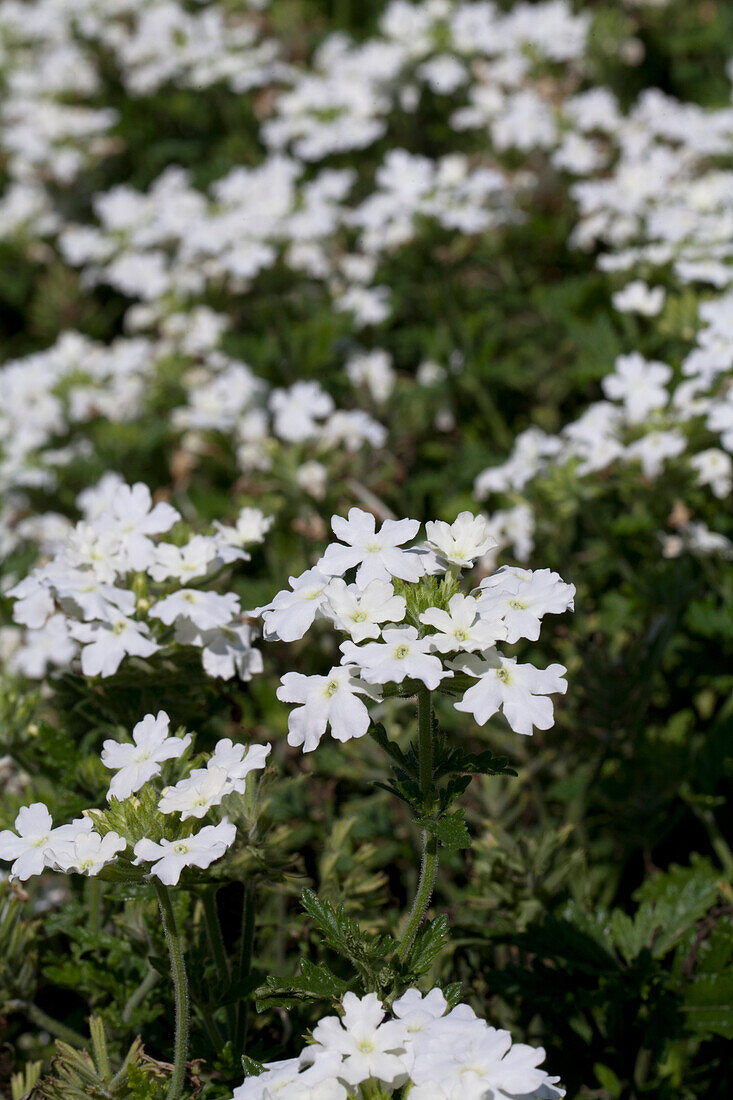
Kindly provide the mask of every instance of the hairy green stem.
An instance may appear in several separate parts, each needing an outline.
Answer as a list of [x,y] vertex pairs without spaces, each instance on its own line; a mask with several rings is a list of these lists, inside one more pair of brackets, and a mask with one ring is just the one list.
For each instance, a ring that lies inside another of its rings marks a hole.
[[88,879],[86,884],[87,896],[87,901],[89,912],[89,931],[93,933],[99,932],[102,921],[102,883],[98,877],[94,876]]
[[[231,984],[231,975],[220,925],[217,906],[217,888],[205,888],[201,894],[201,898],[209,943],[214,959],[218,975],[223,988],[225,989]],[[235,1007],[231,1002],[225,1006],[230,1041],[234,1042],[236,1034],[236,1016]]]
[[153,877],[152,881],[157,895],[165,937],[169,953],[174,990],[175,1010],[174,1070],[167,1094],[167,1100],[179,1100],[183,1093],[188,1049],[189,1025],[189,1002],[187,981],[184,958],[169,890],[159,879]]
[[[255,888],[253,882],[248,881],[244,883],[244,889],[240,951],[238,970],[238,977],[240,981],[248,977],[251,972],[251,968],[255,923]],[[240,1055],[244,1052],[247,1036],[249,1017],[249,1005],[248,1000],[239,999],[236,1008],[235,1054]]]
[[[408,920],[397,950],[397,958],[403,962],[410,949],[430,903],[438,868],[438,839],[423,828],[422,837],[422,857],[420,874],[417,891]],[[424,688],[418,694],[417,700],[418,712],[418,746],[419,782],[424,805],[427,811],[433,785],[432,705],[432,693]]]

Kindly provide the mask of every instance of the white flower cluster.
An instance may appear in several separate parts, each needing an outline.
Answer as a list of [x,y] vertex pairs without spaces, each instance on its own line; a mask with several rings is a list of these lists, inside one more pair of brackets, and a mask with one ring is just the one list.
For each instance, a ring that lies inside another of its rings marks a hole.
[[251,627],[242,617],[238,597],[233,593],[220,594],[202,587],[221,567],[250,558],[244,547],[262,542],[272,521],[256,509],[244,508],[233,526],[216,523],[214,535],[193,534],[184,542],[161,541],[159,536],[170,531],[181,517],[167,502],[153,503],[149,488],[141,482],[129,487],[117,475],[108,474],[94,490],[87,490],[79,501],[87,517],[70,529],[50,561],[36,568],[7,592],[15,601],[14,620],[29,629],[9,661],[9,668],[32,678],[43,678],[49,665],[66,667],[74,660],[81,642],[81,669],[85,676],[112,676],[126,656],[145,658],[172,644],[199,647],[205,672],[213,677],[249,679],[263,668],[260,653],[251,646]]
[[427,1100],[550,1100],[564,1096],[556,1077],[551,1077],[541,1067],[546,1051],[513,1041],[509,1032],[491,1027],[465,1003],[450,1009],[441,990],[436,987],[424,995],[412,987],[393,1003],[389,1015],[374,992],[360,998],[350,992],[344,996],[340,1014],[322,1018],[313,1030],[313,1042],[304,1048],[299,1057],[266,1064],[261,1075],[249,1077],[234,1093],[234,1100],[268,1100],[277,1094],[284,1100],[363,1100],[376,1094]]
[[[127,867],[140,866],[167,885],[177,885],[182,871],[187,867],[206,868],[221,857],[236,839],[236,828],[225,815],[217,824],[208,824],[194,832],[183,824],[189,818],[200,819],[232,793],[244,794],[248,774],[265,767],[270,744],[245,747],[228,739],[219,740],[205,768],[195,768],[175,785],[164,788],[157,802],[157,821],[162,834],[155,840],[145,836],[134,840],[104,826],[104,813],[92,809],[68,824],[54,827],[48,808],[40,802],[21,808],[15,820],[15,830],[0,831],[0,859],[12,863],[10,876],[24,881],[49,869],[95,876],[110,863],[123,860]],[[163,762],[182,757],[191,744],[192,735],[169,735],[169,716],[164,711],[147,715],[133,728],[132,743],[106,740],[101,755],[102,763],[115,773],[108,792],[108,801],[125,802],[159,776]],[[159,816],[177,814],[176,820]]]
[[[470,595],[460,592],[459,575],[495,546],[486,520],[464,511],[452,525],[439,521],[426,523],[427,543],[404,547],[417,537],[420,524],[412,519],[385,520],[377,531],[373,514],[352,507],[347,518],[333,516],[332,528],[339,541],[331,543],[315,567],[290,580],[291,589],[279,593],[261,609],[264,638],[291,642],[302,637],[317,618],[326,620],[348,637],[341,645],[342,663],[324,676],[287,672],[277,693],[282,701],[298,704],[289,716],[289,743],[313,751],[330,725],[332,736],[341,741],[365,735],[370,724],[369,712],[362,696],[379,701],[383,687],[412,683],[433,690],[447,687],[457,671],[475,680],[454,707],[471,714],[480,725],[501,709],[513,731],[526,734],[553,726],[551,694],[566,692],[565,668],[557,663],[542,670],[501,653],[495,643],[538,639],[542,616],[572,609],[575,589],[549,570],[502,569],[483,580]],[[413,598],[428,578],[435,601],[416,613]],[[351,584],[344,578],[355,570]]]
[[[733,402],[730,380],[733,369],[733,328],[731,324],[733,269],[730,230],[733,223],[733,175],[710,161],[729,153],[733,139],[733,107],[711,110],[679,102],[655,89],[646,90],[625,117],[610,90],[595,87],[566,99],[561,110],[566,142],[574,139],[577,158],[558,163],[563,146],[552,156],[556,164],[575,175],[593,177],[573,184],[571,191],[581,215],[570,240],[577,247],[590,249],[601,242],[611,248],[597,260],[601,270],[630,280],[611,297],[617,311],[636,315],[639,324],[650,324],[688,283],[715,289],[699,303],[699,328],[689,351],[675,364],[647,360],[635,350],[618,357],[602,384],[605,400],[594,403],[555,437],[532,428],[520,435],[506,463],[486,469],[475,481],[475,495],[482,500],[494,493],[518,493],[549,468],[572,462],[579,477],[599,472],[617,462],[637,466],[647,480],[659,478],[671,460],[685,463],[692,480],[723,500],[733,487]],[[727,538],[695,521],[671,536],[663,536],[664,552],[732,553],[733,546]]]
[[289,69],[278,60],[279,48],[275,39],[260,40],[256,18],[227,16],[226,6],[217,4],[192,12],[175,0],[36,0],[31,3],[9,0],[0,9],[0,35],[5,85],[0,121],[0,140],[11,175],[17,182],[13,201],[0,220],[30,221],[31,209],[21,209],[27,182],[39,178],[70,184],[87,165],[116,150],[111,137],[119,112],[87,105],[101,93],[100,52],[114,60],[129,95],[149,95],[166,82],[197,89],[221,82],[240,93],[285,77]]

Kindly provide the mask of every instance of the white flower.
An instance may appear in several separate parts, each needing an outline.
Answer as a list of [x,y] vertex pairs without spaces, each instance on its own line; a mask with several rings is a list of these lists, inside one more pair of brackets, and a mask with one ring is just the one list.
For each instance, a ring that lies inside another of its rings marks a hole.
[[655,316],[660,313],[665,301],[665,291],[663,287],[650,288],[643,280],[634,280],[626,285],[623,289],[613,294],[612,301],[615,308],[620,311],[637,313],[649,317]]
[[256,744],[247,747],[238,743],[234,744],[230,738],[225,738],[218,741],[207,766],[223,768],[227,774],[233,790],[243,794],[245,787],[246,777],[253,771],[263,769],[266,765],[267,758],[271,750],[270,742],[264,745]]
[[479,588],[478,606],[480,613],[490,618],[503,619],[506,626],[506,640],[513,644],[521,638],[538,640],[540,632],[540,621],[546,613],[559,614],[574,608],[575,586],[562,581],[558,574],[548,569],[532,570],[504,566],[496,573],[482,581]]
[[385,1084],[398,1084],[406,1075],[402,1057],[406,1033],[405,1024],[396,1020],[384,1021],[385,1012],[376,994],[372,993],[360,998],[348,991],[343,997],[343,1017],[331,1016],[321,1020],[313,1030],[314,1044],[326,1051],[334,1051],[342,1055],[343,1061],[339,1069],[339,1075],[347,1084],[356,1085],[372,1077]]
[[332,516],[332,529],[341,543],[330,543],[316,567],[329,576],[340,576],[358,565],[356,581],[363,589],[371,581],[376,579],[385,581],[392,577],[414,582],[420,579],[421,571],[415,558],[399,548],[414,537],[420,526],[418,521],[407,519],[397,521],[386,519],[377,533],[374,515],[355,507],[349,510],[347,519],[337,516]]
[[155,604],[149,612],[150,616],[170,625],[180,619],[188,620],[201,631],[211,630],[228,625],[240,609],[238,598],[234,593],[220,594],[216,592],[185,588],[166,597]]
[[71,624],[69,629],[73,637],[85,644],[81,653],[81,664],[84,675],[107,677],[113,675],[126,655],[149,657],[160,648],[149,636],[147,626],[121,615],[108,622],[82,623]]
[[302,745],[305,753],[316,748],[329,724],[333,737],[342,742],[366,734],[370,721],[367,707],[357,695],[366,694],[373,698],[378,696],[355,677],[353,667],[345,666],[333,668],[327,676],[308,676],[295,672],[285,673],[276,694],[281,701],[302,704],[290,713],[288,720],[288,744],[295,746]]
[[482,515],[474,515],[468,511],[463,511],[452,524],[441,521],[426,522],[427,544],[436,554],[447,562],[463,568],[471,566],[477,558],[481,557],[497,546],[486,517]]
[[133,729],[133,744],[118,742],[110,739],[105,741],[102,748],[101,759],[106,768],[117,771],[111,782],[107,797],[109,802],[113,797],[123,801],[139,789],[150,779],[160,774],[162,761],[180,757],[191,742],[192,734],[187,734],[181,738],[169,736],[169,718],[166,712],[160,710],[155,717],[151,714],[146,715]]
[[353,386],[365,385],[373,399],[378,402],[384,402],[391,396],[395,383],[395,375],[392,365],[392,358],[386,351],[378,349],[352,356],[344,369]]
[[[216,630],[202,632],[192,644],[202,645],[202,662],[204,669],[209,676],[225,679],[230,679],[236,675],[241,681],[246,682],[263,670],[262,654],[251,645],[252,628],[247,623],[238,625],[232,624]],[[177,640],[182,640],[179,629],[183,620],[179,620],[177,627]]]
[[484,617],[481,605],[475,598],[457,593],[450,598],[448,611],[434,607],[430,607],[420,615],[420,622],[435,628],[437,633],[425,636],[431,648],[440,653],[463,651],[485,650],[491,646],[499,639],[504,639],[507,633],[499,615],[494,616],[488,615]]
[[531,735],[534,727],[545,730],[553,725],[553,704],[546,696],[555,692],[565,694],[568,682],[562,678],[567,671],[562,665],[553,664],[543,671],[530,664],[518,665],[516,659],[489,652],[482,657],[472,654],[463,655],[455,660],[452,667],[478,678],[478,682],[466,691],[461,701],[455,704],[456,710],[472,714],[478,725],[484,725],[492,715],[501,709],[511,728],[517,733]]
[[632,423],[639,423],[646,419],[650,412],[667,404],[669,396],[666,386],[672,376],[671,368],[664,363],[645,360],[638,352],[617,357],[614,373],[606,376],[602,382],[603,391],[609,399],[622,401],[627,419]]
[[21,645],[10,657],[8,665],[10,671],[19,672],[30,679],[42,679],[50,665],[63,667],[71,662],[77,651],[77,646],[70,636],[68,622],[62,614],[55,614],[40,628],[26,632]]
[[290,577],[289,582],[293,591],[284,590],[278,593],[268,605],[255,609],[254,614],[263,616],[263,635],[266,640],[280,640],[289,642],[302,638],[313,622],[318,612],[326,601],[325,589],[330,579],[318,568],[312,568],[297,577]]
[[219,805],[225,796],[231,789],[226,771],[220,767],[209,767],[200,769],[196,769],[187,777],[178,782],[175,786],[166,788],[161,797],[158,809],[164,814],[175,812],[180,813],[182,821],[192,817],[201,818],[214,806]]
[[337,627],[347,631],[355,642],[379,637],[381,631],[380,624],[386,622],[401,622],[405,616],[406,602],[403,597],[395,595],[393,585],[387,581],[373,580],[362,590],[355,584],[349,585],[341,578],[334,578],[326,588],[327,603],[325,614],[329,615]]
[[206,868],[221,857],[236,839],[236,827],[225,817],[219,824],[206,826],[196,833],[188,837],[173,841],[163,838],[159,843],[146,838],[139,841],[135,846],[134,851],[136,865],[151,862],[150,874],[156,875],[165,885],[177,885],[183,868],[191,866]]
[[162,581],[172,576],[185,583],[197,577],[204,576],[210,569],[217,556],[218,544],[216,539],[201,535],[193,536],[184,546],[179,547],[171,543],[160,543],[155,549],[155,558],[148,567],[149,574],[155,581]]
[[696,473],[699,485],[709,485],[716,496],[722,499],[730,492],[732,483],[733,461],[726,452],[718,448],[710,448],[690,457],[690,462]]
[[359,647],[350,641],[343,642],[340,647],[343,654],[342,662],[357,665],[362,679],[371,684],[401,683],[405,678],[421,680],[430,690],[434,690],[442,679],[453,674],[444,670],[439,658],[430,653],[431,646],[429,638],[419,638],[417,630],[413,627],[384,629],[382,642],[371,642]]
[[412,1068],[413,1094],[417,1100],[424,1100],[437,1094],[456,1100],[461,1096],[474,1100],[489,1095],[495,1100],[514,1100],[518,1096],[531,1096],[549,1080],[545,1072],[537,1067],[545,1058],[545,1050],[522,1044],[512,1044],[510,1032],[489,1027],[467,1029],[463,1035],[458,1031],[451,1032],[451,1043],[437,1042],[440,1032],[438,1025],[433,1043],[422,1048]]
[[257,508],[245,507],[240,511],[234,526],[225,525],[217,521],[214,522],[214,526],[221,540],[228,545],[239,550],[246,546],[263,542],[274,521],[274,517],[266,515]]
[[114,859],[116,855],[127,847],[127,841],[113,830],[103,836],[93,831],[81,831],[67,841],[55,842],[51,839],[51,852],[54,864],[64,872],[74,871],[91,876],[97,875],[102,868]]
[[96,520],[99,531],[112,531],[120,540],[128,567],[136,570],[145,569],[152,561],[154,546],[149,536],[166,532],[180,519],[180,514],[169,504],[162,502],[153,506],[150,490],[143,482],[132,486],[120,485],[111,497],[108,511]]
[[52,818],[48,809],[43,803],[37,802],[20,809],[15,820],[17,835],[9,830],[0,831],[0,859],[7,861],[13,860],[10,876],[24,881],[33,876],[40,875],[47,865],[51,850],[51,841],[54,830]]
[[667,458],[676,457],[683,453],[687,446],[687,439],[677,429],[668,431],[652,431],[628,446],[625,453],[628,460],[639,459],[645,476],[649,478],[656,478],[661,471]]

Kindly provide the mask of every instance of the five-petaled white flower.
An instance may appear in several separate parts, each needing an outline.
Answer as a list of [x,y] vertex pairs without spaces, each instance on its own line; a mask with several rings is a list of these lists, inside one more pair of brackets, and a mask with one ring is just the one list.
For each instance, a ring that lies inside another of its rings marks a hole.
[[405,617],[406,603],[404,597],[395,595],[393,585],[389,581],[373,580],[362,590],[355,584],[347,585],[343,578],[333,578],[326,591],[328,602],[324,612],[331,617],[335,625],[349,633],[353,641],[358,642],[379,637],[381,631],[380,624],[387,622],[400,623]]
[[331,669],[327,676],[307,676],[294,672],[285,673],[276,694],[281,701],[302,704],[290,713],[288,720],[288,743],[294,746],[302,745],[305,753],[316,748],[329,724],[333,737],[340,741],[361,737],[367,732],[370,720],[367,707],[357,695],[366,694],[377,700],[379,695],[355,676],[353,667],[345,665]]
[[109,801],[113,798],[123,801],[152,778],[160,774],[162,761],[180,757],[190,743],[192,737],[190,733],[180,738],[169,736],[169,718],[166,712],[160,710],[157,715],[147,714],[133,729],[133,743],[106,740],[103,745],[101,756],[102,763],[111,770],[117,771],[111,782],[107,797]]
[[506,640],[512,644],[522,638],[536,641],[539,637],[542,617],[547,613],[560,614],[574,607],[575,586],[562,581],[558,574],[548,569],[532,570],[506,566],[481,582],[478,601],[479,613],[491,619],[503,619],[506,626]]
[[401,549],[402,545],[415,537],[420,525],[418,521],[409,519],[397,520],[386,519],[377,533],[374,514],[352,507],[347,518],[332,516],[332,530],[341,542],[330,544],[317,564],[322,573],[331,576],[342,576],[357,565],[356,583],[363,589],[373,580],[388,581],[392,576],[414,582],[420,579],[422,571],[416,556]]
[[339,1052],[343,1058],[338,1075],[348,1084],[356,1085],[372,1077],[386,1084],[396,1083],[406,1075],[402,1056],[406,1034],[406,1026],[399,1020],[384,1021],[385,1012],[376,993],[371,993],[360,999],[354,993],[348,992],[343,997],[343,1017],[331,1016],[319,1021],[313,1032],[314,1043],[323,1050]]
[[114,860],[115,856],[127,847],[127,841],[116,832],[111,831],[103,836],[93,831],[81,831],[66,841],[52,838],[49,844],[54,865],[66,873],[73,871],[95,877],[103,867]]
[[20,809],[15,820],[16,833],[6,829],[0,832],[0,860],[13,861],[9,877],[24,881],[31,877],[41,874],[45,867],[53,865],[53,845],[67,840],[75,833],[92,830],[92,822],[87,819],[78,819],[70,824],[54,828],[51,815],[45,803],[36,802]]
[[472,566],[475,560],[483,556],[498,545],[490,529],[488,521],[483,515],[475,515],[468,511],[462,511],[451,525],[442,521],[430,521],[426,523],[427,545],[445,562],[464,568]]
[[359,647],[350,641],[343,642],[340,647],[343,654],[342,662],[358,666],[362,679],[371,684],[401,683],[407,678],[421,681],[431,690],[435,689],[443,678],[451,676],[451,672],[445,670],[439,658],[430,652],[431,646],[429,638],[420,638],[414,627],[384,629],[382,642],[371,642]]
[[94,676],[99,675],[103,677],[114,675],[125,656],[129,655],[147,658],[161,648],[151,639],[146,625],[121,615],[110,621],[71,623],[69,629],[71,636],[84,644],[81,653],[81,667],[85,676]]
[[290,577],[289,581],[292,591],[284,590],[278,593],[269,604],[254,610],[253,614],[262,615],[263,625],[263,635],[266,640],[280,640],[289,642],[302,638],[313,622],[326,600],[325,589],[330,579],[317,568],[312,568],[297,577]]
[[150,872],[166,885],[176,885],[184,868],[193,866],[204,869],[223,855],[236,838],[236,827],[225,817],[216,825],[207,825],[193,835],[175,840],[162,839],[159,843],[145,837],[136,843],[134,850],[136,864],[151,863]]
[[479,725],[485,724],[500,708],[511,727],[517,733],[531,735],[534,727],[545,730],[553,725],[553,704],[547,696],[553,693],[565,694],[568,682],[563,677],[567,670],[561,664],[553,664],[543,671],[530,664],[517,664],[516,658],[508,658],[490,651],[482,657],[476,654],[463,654],[452,662],[454,668],[477,678],[477,683],[468,689],[461,700],[455,704],[455,709],[472,714]]
[[506,630],[500,616],[483,616],[478,601],[471,596],[456,593],[450,599],[447,611],[436,607],[430,607],[420,615],[420,622],[435,628],[438,633],[426,635],[426,639],[434,650],[442,653],[484,650],[490,647],[498,640],[506,638]]

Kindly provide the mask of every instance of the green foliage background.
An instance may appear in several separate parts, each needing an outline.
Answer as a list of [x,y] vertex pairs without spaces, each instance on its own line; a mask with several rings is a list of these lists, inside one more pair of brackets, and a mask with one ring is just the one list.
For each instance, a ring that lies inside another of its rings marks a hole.
[[[527,741],[497,725],[469,730],[447,705],[438,718],[465,750],[500,752],[519,776],[478,776],[464,799],[472,848],[446,852],[431,910],[450,917],[448,948],[431,968],[433,980],[462,982],[462,995],[493,1022],[543,1046],[572,1097],[727,1100],[733,1087],[733,869],[730,798],[733,763],[733,568],[700,559],[661,559],[657,534],[680,499],[724,530],[727,505],[697,499],[690,481],[672,474],[650,487],[631,469],[595,481],[573,482],[561,471],[543,484],[535,564],[552,567],[578,586],[575,614],[545,628],[531,659],[568,665],[570,689],[553,730]],[[471,485],[478,471],[506,456],[516,434],[532,423],[553,432],[600,394],[599,381],[624,349],[671,361],[682,352],[695,301],[673,288],[658,326],[644,327],[609,307],[613,280],[595,271],[593,256],[567,250],[574,212],[560,180],[550,177],[524,225],[448,248],[439,231],[427,230],[384,268],[396,304],[392,318],[357,341],[389,349],[404,380],[386,413],[390,450],[364,461],[359,480],[399,515],[448,518],[473,505]],[[0,703],[2,739],[33,777],[33,791],[60,819],[105,796],[106,782],[94,754],[111,727],[131,728],[145,711],[162,707],[210,746],[219,735],[274,742],[274,766],[263,791],[263,832],[253,839],[248,877],[259,883],[255,978],[248,989],[222,990],[206,961],[205,932],[189,901],[180,901],[194,995],[194,1045],[206,1097],[225,1096],[242,1075],[230,1051],[213,1042],[205,1021],[231,997],[251,996],[268,972],[287,985],[318,961],[330,966],[337,984],[349,976],[297,899],[308,885],[374,934],[390,931],[416,887],[415,838],[409,814],[375,783],[388,779],[384,758],[371,740],[323,745],[307,759],[285,744],[286,712],[273,696],[278,676],[288,668],[321,672],[328,643],[325,639],[265,648],[266,674],[247,685],[220,687],[193,668],[157,667],[120,674],[90,694],[70,675],[57,684],[52,710],[8,686]],[[0,1002],[14,1006],[1,1017],[0,1090],[23,1063],[48,1056],[54,1021],[85,1035],[90,1011],[101,1017],[116,1057],[142,1032],[150,1056],[167,1058],[170,991],[162,979],[136,1001],[152,958],[166,955],[152,900],[137,888],[108,885],[98,902],[103,920],[90,925],[88,883],[50,912],[37,914],[0,885]],[[183,164],[202,187],[237,163],[255,164],[261,155],[252,100],[218,87],[203,94],[167,87],[144,99],[129,99],[111,77],[103,98],[121,111],[121,152],[82,177],[69,215],[89,216],[91,196],[122,179],[143,189],[170,163]],[[598,0],[592,74],[628,104],[646,85],[713,106],[727,101],[725,62],[733,53],[733,7],[724,0],[675,0],[664,13],[630,16],[624,5]],[[210,301],[234,319],[225,346],[275,384],[314,377],[336,395],[347,393],[341,365],[355,343],[346,316],[334,314],[318,288],[301,285],[283,268],[265,274],[247,297]],[[126,302],[108,289],[81,290],[77,274],[60,261],[5,244],[0,250],[0,353],[7,358],[45,347],[66,327],[106,340],[120,333]],[[235,512],[245,502],[289,516],[263,550],[252,572],[268,581],[238,580],[244,606],[255,606],[311,562],[327,534],[296,498],[233,487],[233,472],[213,457],[194,470],[184,493],[204,520]],[[72,514],[75,493],[110,467],[158,488],[170,485],[176,440],[165,418],[180,385],[174,362],[141,422],[94,425],[97,458],[78,467],[49,506]],[[352,0],[273,0],[268,19],[303,57],[326,31],[342,27],[359,36],[373,30],[381,6]],[[251,1005],[247,1054],[260,1061],[290,1054],[327,1004],[323,997]],[[425,104],[406,132],[392,132],[365,155],[376,163],[393,144],[435,156],[453,147],[445,111],[437,100]],[[407,383],[422,358],[445,362],[457,351],[464,368],[428,390]],[[226,946],[236,948],[241,887],[235,883],[219,893]],[[632,28],[644,44],[644,60],[631,70],[613,47]],[[392,736],[405,743],[411,715],[395,702],[384,716]],[[353,503],[347,484],[331,486],[324,515]],[[455,412],[456,429],[438,436],[431,424],[444,403]],[[10,824],[23,796],[2,798],[0,828]],[[157,1095],[144,1074],[135,1096]]]

